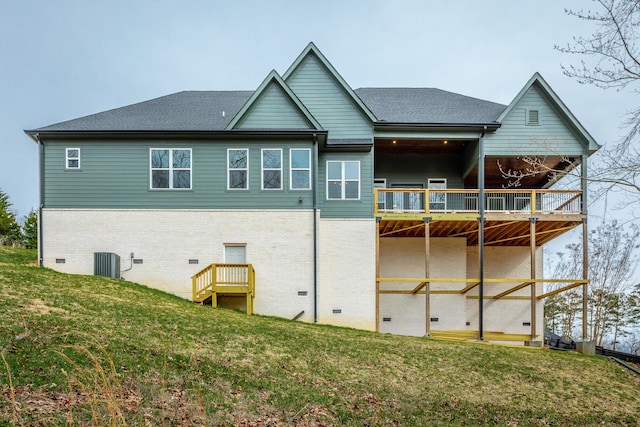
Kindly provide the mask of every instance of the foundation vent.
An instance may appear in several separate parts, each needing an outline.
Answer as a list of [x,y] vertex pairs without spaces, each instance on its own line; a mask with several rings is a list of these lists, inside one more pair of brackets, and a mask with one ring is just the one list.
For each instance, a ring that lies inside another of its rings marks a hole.
[[94,255],[94,275],[120,279],[120,256],[114,253],[104,252],[95,252]]

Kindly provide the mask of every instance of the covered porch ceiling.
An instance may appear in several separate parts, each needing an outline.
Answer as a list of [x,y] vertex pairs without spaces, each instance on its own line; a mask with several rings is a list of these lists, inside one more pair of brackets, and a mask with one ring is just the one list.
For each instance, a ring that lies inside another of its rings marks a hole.
[[[579,164],[579,158],[569,158],[558,155],[541,157],[535,160],[540,161],[541,166],[536,173],[530,173],[532,165],[519,156],[512,157],[502,156],[485,156],[485,188],[493,189],[500,188],[511,188],[516,180],[512,178],[505,177],[502,171],[509,172],[513,171],[522,177],[515,186],[521,188],[547,188],[555,183],[554,174],[552,171],[559,171],[560,175],[568,173]],[[477,161],[475,166],[464,178],[465,188],[478,188],[478,168]],[[555,178],[559,178],[562,176],[556,176]]]
[[[376,138],[374,143],[376,157],[399,153],[406,154],[451,155],[458,157],[460,161],[460,173],[463,174],[465,188],[478,188],[478,170],[477,159],[466,158],[476,151],[471,150],[477,143],[477,139],[448,139]],[[517,186],[521,188],[547,188],[554,183],[552,174],[544,172],[529,175],[526,171],[531,169],[531,165],[520,155],[511,156],[485,156],[485,188],[492,189],[511,188],[510,180],[504,176],[502,171],[520,171],[523,177],[519,181]],[[568,172],[579,164],[580,157],[567,157],[559,155],[546,155],[538,159],[544,167],[542,169]],[[466,171],[462,170],[465,161],[474,165]]]
[[[526,215],[487,214],[485,222],[485,246],[530,246],[530,221]],[[433,215],[430,224],[430,237],[455,237],[466,238],[468,247],[478,245],[478,234],[479,220],[473,219],[457,220],[445,215]],[[583,215],[563,215],[562,218],[537,218],[535,227],[536,245],[541,246],[583,223]],[[403,220],[381,219],[380,224],[380,237],[425,237],[424,221],[418,220]]]

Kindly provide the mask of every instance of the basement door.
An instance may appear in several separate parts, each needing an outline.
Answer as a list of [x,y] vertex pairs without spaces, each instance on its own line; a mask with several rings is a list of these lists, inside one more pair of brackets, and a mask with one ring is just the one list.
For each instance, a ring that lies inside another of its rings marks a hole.
[[225,251],[224,255],[225,259],[225,263],[230,264],[246,264],[246,245],[225,245]]

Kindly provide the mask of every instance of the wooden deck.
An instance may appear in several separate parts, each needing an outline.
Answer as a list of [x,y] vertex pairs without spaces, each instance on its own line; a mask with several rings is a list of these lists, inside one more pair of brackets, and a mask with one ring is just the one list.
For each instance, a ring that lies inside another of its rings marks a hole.
[[[478,190],[374,189],[374,199],[377,203],[374,209],[374,215],[380,222],[380,237],[425,237],[425,220],[430,222],[429,237],[466,237],[468,247],[477,245],[479,231]],[[485,238],[485,246],[529,246],[531,233],[530,224],[531,220],[535,220],[535,246],[541,246],[570,230],[582,224],[585,217],[581,212],[582,195],[581,191],[557,190],[495,190],[485,190],[486,205],[484,226]]]
[[[431,330],[431,338],[460,341],[473,341],[478,340],[479,335],[479,331],[475,330]],[[532,340],[531,334],[516,334],[493,331],[483,331],[483,340],[487,341],[504,342],[526,342]]]

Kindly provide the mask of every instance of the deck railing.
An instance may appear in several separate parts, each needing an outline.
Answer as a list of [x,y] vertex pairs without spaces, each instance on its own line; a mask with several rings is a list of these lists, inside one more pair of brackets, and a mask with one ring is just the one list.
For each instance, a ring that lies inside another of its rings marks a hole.
[[247,312],[251,315],[252,307],[252,300],[255,295],[255,271],[252,264],[211,264],[199,272],[192,276],[192,293],[194,302],[202,302],[210,298],[212,299],[212,305],[216,307],[216,298],[218,294],[233,295],[247,295]]
[[[374,189],[374,213],[378,214],[391,213],[478,213],[479,189]],[[528,214],[547,213],[580,214],[582,207],[582,192],[571,190],[513,190],[491,189],[484,191],[485,205],[486,212],[518,213]]]

